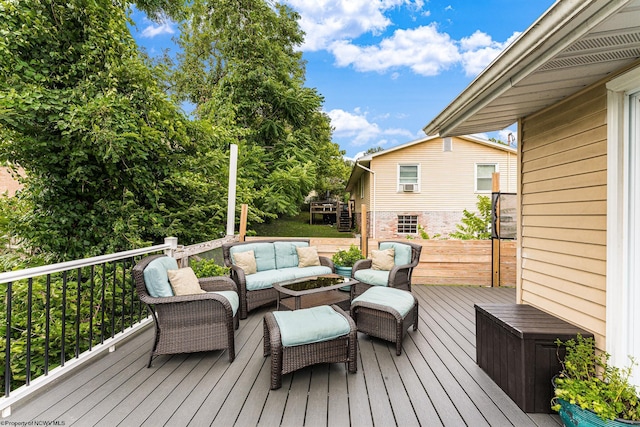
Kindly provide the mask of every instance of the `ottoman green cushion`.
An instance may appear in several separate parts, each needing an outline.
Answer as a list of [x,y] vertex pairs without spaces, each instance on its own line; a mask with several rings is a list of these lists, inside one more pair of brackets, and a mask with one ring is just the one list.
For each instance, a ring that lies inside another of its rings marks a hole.
[[302,309],[293,311],[278,311],[272,312],[280,330],[281,342],[284,347],[292,347],[307,344],[328,341],[350,333],[350,328],[348,320],[334,310],[329,306],[319,306],[306,309]]
[[393,308],[395,310],[403,317],[412,309],[415,303],[415,298],[410,292],[394,288],[384,287],[372,287],[367,290],[361,295],[353,299],[352,304],[358,301],[372,303]]

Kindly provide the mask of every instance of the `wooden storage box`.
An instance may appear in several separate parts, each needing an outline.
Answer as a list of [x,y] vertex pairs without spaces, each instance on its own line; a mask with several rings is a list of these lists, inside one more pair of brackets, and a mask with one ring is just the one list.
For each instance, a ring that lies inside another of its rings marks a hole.
[[552,413],[550,399],[554,396],[551,380],[562,369],[558,358],[556,340],[566,341],[571,338],[575,338],[578,333],[585,337],[593,337],[593,334],[531,306],[522,304],[475,304],[476,320],[476,349],[477,363],[524,412],[537,413]]

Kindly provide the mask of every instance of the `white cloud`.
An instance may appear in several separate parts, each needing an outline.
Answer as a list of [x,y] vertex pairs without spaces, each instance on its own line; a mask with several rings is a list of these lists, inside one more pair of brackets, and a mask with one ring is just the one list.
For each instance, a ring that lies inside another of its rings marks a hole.
[[[479,73],[509,45],[520,33],[515,33],[505,42],[494,41],[490,35],[480,31],[459,40],[452,39],[448,33],[439,31],[437,23],[433,23],[408,29],[398,29],[375,45],[359,45],[354,40],[367,33],[377,37],[393,25],[387,14],[392,9],[403,7],[424,17],[430,15],[429,10],[424,10],[425,0],[285,0],[289,5],[300,13],[300,25],[306,34],[302,49],[306,51],[327,50],[335,56],[335,65],[339,67],[353,67],[356,71],[367,72],[373,71],[383,73],[391,71],[391,79],[399,77],[398,69],[406,67],[418,75],[427,76],[437,75],[454,66],[460,66],[469,77]],[[445,10],[454,10],[450,4]]]
[[174,34],[175,31],[170,22],[165,22],[159,25],[153,24],[148,25],[141,33],[141,37],[146,38],[152,38],[164,34]]
[[300,24],[301,28],[306,34],[302,49],[306,51],[314,51],[326,48],[337,40],[348,40],[356,38],[365,33],[379,34],[393,22],[384,14],[387,10],[404,5],[420,11],[424,4],[424,0],[316,0],[312,1],[306,0],[285,0],[289,5],[301,14]]
[[352,66],[359,71],[373,71],[382,72],[400,67],[408,67],[417,74],[427,76],[436,75],[460,60],[460,55],[455,42],[450,38],[448,34],[439,32],[435,23],[430,25],[406,30],[400,29],[395,31],[392,36],[381,41],[378,45],[361,47],[345,40],[336,42],[329,48],[336,58],[336,65],[341,67]]
[[[334,129],[333,136],[338,139],[344,139],[348,140],[350,145],[357,146],[382,146],[391,143],[397,143],[404,142],[408,140],[414,139],[418,136],[407,129],[395,128],[383,128],[377,123],[370,121],[367,117],[367,113],[363,113],[357,108],[350,112],[339,109],[332,110],[326,113],[331,119],[331,124]],[[400,137],[399,141],[392,137]]]
[[480,31],[477,31],[469,37],[460,40],[460,46],[463,52],[461,54],[462,59],[461,62],[467,76],[474,76],[481,72],[492,61],[510,44],[521,34],[516,31],[508,40],[503,43],[493,41],[489,35]]

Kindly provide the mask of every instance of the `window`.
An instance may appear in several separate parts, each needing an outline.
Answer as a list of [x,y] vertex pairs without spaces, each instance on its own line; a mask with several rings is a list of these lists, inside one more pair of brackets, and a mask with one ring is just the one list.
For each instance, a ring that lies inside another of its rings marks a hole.
[[411,164],[407,165],[398,165],[398,191],[404,191],[417,192],[419,188],[419,165],[415,164]]
[[402,234],[416,234],[418,231],[418,219],[417,215],[398,215],[398,220],[397,233]]
[[475,192],[491,192],[492,188],[492,175],[494,172],[498,172],[497,164],[476,164],[476,185]]

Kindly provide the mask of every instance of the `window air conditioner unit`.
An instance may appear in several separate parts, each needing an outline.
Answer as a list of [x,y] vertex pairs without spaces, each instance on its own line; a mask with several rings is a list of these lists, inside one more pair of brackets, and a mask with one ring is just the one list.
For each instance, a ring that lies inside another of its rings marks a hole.
[[415,192],[417,189],[417,184],[408,184],[404,183],[406,184],[402,184],[402,188],[403,192]]

